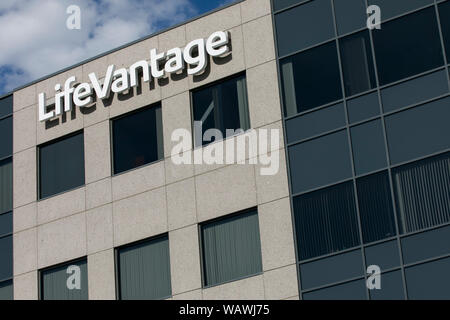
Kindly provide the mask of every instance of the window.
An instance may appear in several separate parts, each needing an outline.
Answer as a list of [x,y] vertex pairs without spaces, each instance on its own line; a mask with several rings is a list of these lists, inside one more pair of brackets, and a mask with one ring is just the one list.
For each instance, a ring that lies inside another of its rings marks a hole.
[[0,300],[13,300],[13,238],[12,234],[13,230],[13,219],[12,215],[13,203],[13,188],[12,147],[12,127],[13,123],[12,116],[8,116],[13,113],[13,96],[11,95],[0,100]]
[[274,10],[280,10],[282,9],[290,6],[301,2],[306,0],[273,0]]
[[12,117],[8,117],[1,120],[0,121],[0,135],[1,139],[0,148],[0,159],[7,157],[12,155],[12,124],[13,122]]
[[341,284],[335,286],[317,290],[303,294],[303,299],[308,300],[367,300],[366,291],[366,284],[364,279],[360,279],[362,280],[358,280]]
[[389,178],[386,171],[383,172],[364,177],[357,180],[357,186],[359,206],[363,239],[364,243],[368,243],[397,235],[393,208],[390,185],[389,182]]
[[376,86],[376,82],[373,64],[372,49],[368,31],[364,31],[346,37],[341,39],[340,42],[341,58],[343,70],[345,90],[347,96],[354,95],[371,89]]
[[161,109],[161,105],[158,104],[118,118],[112,121],[113,147],[113,168],[114,174],[116,174],[148,164],[163,158],[163,137]]
[[7,235],[12,234],[13,230],[13,226],[12,213],[11,211],[6,213],[0,214],[0,237]]
[[171,296],[171,277],[170,272],[169,241],[167,235],[144,241],[117,249],[118,263],[119,291],[119,299],[126,300],[138,300],[161,299]]
[[292,191],[295,194],[352,177],[351,159],[350,157],[347,132],[345,130],[324,136],[301,143],[289,147],[289,157]]
[[346,182],[338,185],[303,195],[294,198],[294,207],[296,234],[300,260],[303,260],[347,249],[356,246],[360,244],[359,231],[353,185],[353,182]]
[[336,15],[337,28],[340,35],[348,33],[354,30],[360,29],[366,27],[366,5],[365,0],[334,0],[334,7]]
[[0,237],[0,281],[8,280],[12,278],[13,276],[13,238],[11,235],[9,236]]
[[252,275],[262,272],[261,250],[259,228],[258,217],[256,209],[247,212],[210,222],[201,225],[201,236],[203,264],[203,278],[204,286],[210,286]]
[[400,233],[406,233],[416,231],[445,223],[450,222],[450,183],[450,153],[445,154],[408,164],[393,170],[393,178],[397,209]]
[[436,300],[441,299],[446,300],[450,299],[450,292],[448,289],[448,285],[450,282],[450,273],[448,272],[450,269],[450,257],[412,267],[410,267],[405,269],[405,275],[407,284],[408,298],[420,300],[429,299]]
[[406,81],[396,85],[385,88],[381,90],[381,98],[383,105],[384,112],[388,112],[407,106],[415,104],[419,102],[428,100],[445,94],[449,92],[446,70],[439,71]]
[[244,74],[219,83],[196,90],[192,92],[193,109],[194,121],[201,122],[202,129],[201,136],[194,123],[194,134],[195,146],[205,145],[209,143],[218,140],[216,136],[211,137],[211,141],[205,139],[205,132],[209,129],[218,129],[225,138],[227,129],[241,129],[246,130],[250,128],[246,82]]
[[398,244],[397,240],[394,240],[385,242],[366,247],[364,250],[366,262],[366,266],[373,265],[378,265],[382,271],[394,268],[400,266],[400,260]]
[[382,15],[381,16],[382,20],[385,20],[401,14],[433,3],[433,0],[408,0],[404,1],[400,0],[401,1],[383,0],[368,0],[368,5],[377,5],[380,7]]
[[396,270],[398,271],[389,272],[381,274],[381,278],[383,283],[381,290],[369,290],[371,300],[404,300],[404,291],[402,275],[400,270]]
[[281,60],[281,71],[283,90],[283,97],[286,117],[301,112],[338,100],[342,98],[342,94],[340,74],[336,46],[336,42],[331,42],[326,44],[300,53],[288,58]]
[[450,63],[450,3],[448,0],[447,2],[441,3],[439,6],[439,11],[441,27],[442,30],[446,53],[447,58],[447,62]]
[[374,30],[373,34],[380,85],[384,85],[408,77],[412,76],[443,65],[442,49],[435,11],[436,10],[432,7],[383,24],[381,30]]
[[365,173],[386,167],[387,163],[384,138],[382,125],[380,120],[375,120],[350,128],[352,142],[354,163],[356,175]]
[[356,250],[312,261],[300,265],[301,283],[303,289],[309,289],[325,285],[363,276],[364,272],[362,253],[361,249]]
[[12,157],[4,160],[0,160],[0,215],[6,212],[11,211],[13,206],[12,202],[13,198],[13,176],[12,161]]
[[13,95],[11,95],[0,100],[0,118],[2,118],[8,115],[13,113]]
[[449,254],[450,250],[450,225],[445,225],[445,226],[422,232],[417,233],[406,237],[401,238],[401,242],[403,259],[403,264],[409,264]]
[[450,127],[448,121],[450,118],[450,107],[449,109],[450,97],[438,100],[410,109],[392,115],[385,118],[387,139],[388,143],[391,162],[394,164],[424,156],[444,150],[450,147],[450,141],[448,138],[450,135]]
[[8,281],[0,282],[0,301],[3,300],[13,300],[13,281],[11,280]]
[[292,118],[286,121],[286,130],[288,143],[290,143],[314,136],[338,128],[346,126],[344,103],[340,103],[335,105],[325,108]]
[[84,138],[82,132],[44,145],[39,147],[39,195],[40,199],[48,197],[84,185],[85,181],[84,158]]
[[374,93],[369,94],[352,99],[347,101],[347,106],[349,121],[350,123],[354,123],[360,121],[376,116],[380,113],[380,108],[379,104],[378,93],[374,91]]
[[333,18],[330,0],[314,0],[275,15],[276,31],[279,55],[283,56],[325,41],[335,36]]
[[[87,260],[83,259],[47,269],[40,271],[40,280],[41,300],[88,300],[88,289]],[[69,282],[72,286],[68,286]]]

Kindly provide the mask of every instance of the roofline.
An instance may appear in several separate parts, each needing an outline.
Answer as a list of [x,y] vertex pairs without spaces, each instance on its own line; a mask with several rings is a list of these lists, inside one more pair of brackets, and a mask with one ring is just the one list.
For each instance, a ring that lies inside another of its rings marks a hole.
[[68,67],[62,69],[55,72],[32,81],[26,84],[20,86],[2,95],[0,95],[0,99],[6,98],[8,96],[19,90],[23,89],[27,87],[55,76],[62,73],[70,70],[92,61],[100,58],[112,53],[128,47],[140,42],[156,36],[166,32],[209,15],[227,8],[245,1],[246,0],[234,0],[233,2],[223,6],[214,9],[179,23],[135,40],[120,46],[99,54],[93,57],[84,60]]

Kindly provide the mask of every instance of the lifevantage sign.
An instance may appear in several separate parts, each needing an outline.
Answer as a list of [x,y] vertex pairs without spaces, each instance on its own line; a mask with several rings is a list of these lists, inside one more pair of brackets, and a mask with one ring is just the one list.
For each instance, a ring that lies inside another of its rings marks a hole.
[[158,53],[156,49],[150,49],[150,62],[143,60],[138,61],[130,66],[129,69],[121,68],[116,70],[113,64],[108,66],[104,80],[102,85],[95,73],[90,73],[89,76],[90,83],[82,83],[74,87],[77,80],[75,76],[69,77],[65,82],[63,91],[60,83],[55,85],[55,106],[53,110],[49,111],[47,109],[45,93],[39,93],[38,97],[39,107],[39,121],[41,122],[49,120],[59,116],[64,112],[72,111],[73,105],[83,108],[92,103],[94,91],[97,99],[108,99],[111,93],[123,93],[138,85],[138,78],[141,74],[144,82],[149,82],[153,78],[158,79],[166,76],[166,74],[177,73],[183,70],[186,64],[188,65],[187,73],[190,75],[197,75],[203,73],[207,65],[208,60],[207,55],[214,57],[219,57],[224,55],[230,51],[229,40],[230,42],[229,32],[219,31],[213,33],[206,39],[200,39],[194,40],[187,44],[184,49],[176,48],[171,49],[166,52]]

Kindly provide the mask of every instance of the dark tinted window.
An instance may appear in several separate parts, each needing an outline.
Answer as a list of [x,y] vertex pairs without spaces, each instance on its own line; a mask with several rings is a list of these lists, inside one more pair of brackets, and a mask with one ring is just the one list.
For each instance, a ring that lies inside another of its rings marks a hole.
[[429,259],[435,257],[447,255],[450,250],[450,225],[446,225],[446,226],[415,234],[401,239],[403,263],[408,264]]
[[336,15],[338,34],[344,34],[350,32],[354,30],[362,28],[366,26],[366,21],[367,17],[366,12],[366,5],[365,0],[334,0],[334,7]]
[[195,146],[205,145],[216,140],[217,137],[213,136],[210,141],[203,141],[204,133],[209,129],[216,129],[220,130],[222,136],[225,137],[227,129],[241,129],[246,130],[250,128],[249,117],[246,82],[245,76],[238,76],[231,79],[197,90],[192,93],[194,121],[202,122],[202,137],[200,137],[200,132],[194,132]]
[[0,214],[7,212],[12,210],[13,190],[13,176],[12,161],[12,157],[4,160],[0,160]]
[[84,185],[85,181],[84,160],[84,138],[82,132],[77,134],[39,147],[39,164],[40,198],[44,198]]
[[314,0],[288,10],[276,15],[275,17],[279,56],[283,56],[325,41],[335,36],[331,4],[331,0]]
[[423,229],[450,222],[450,152],[442,155],[405,165],[393,170],[393,178],[399,225],[399,232],[406,233],[416,231]]
[[349,150],[347,132],[344,130],[305,142],[289,147],[289,157],[291,178],[293,193],[301,192],[352,177],[351,160]]
[[374,120],[351,128],[351,134],[353,150],[354,165],[356,174],[361,174],[386,167],[387,162],[385,150],[385,145],[382,125],[380,120]]
[[450,300],[450,292],[448,289],[448,285],[450,282],[450,257],[448,257],[443,259],[419,265],[405,269],[405,274],[407,286],[408,296],[409,299],[441,299]]
[[203,257],[204,283],[205,286],[216,285],[228,281],[234,280],[261,272],[262,270],[261,250],[257,210],[254,210],[243,214],[235,215],[227,218],[201,225],[201,236]]
[[12,155],[12,140],[13,142],[12,135],[12,124],[13,122],[12,117],[8,117],[1,120],[0,121],[0,136],[1,140],[0,147],[0,159],[7,157]]
[[433,3],[433,0],[368,0],[368,5],[378,5],[381,10],[381,17],[383,21],[390,18],[401,14]]
[[362,279],[326,288],[302,294],[305,300],[367,300],[366,291],[366,286],[365,281],[366,280]]
[[163,148],[162,127],[161,106],[157,105],[152,107],[120,117],[112,121],[113,141],[114,169],[114,175],[137,167],[145,165],[163,158]]
[[443,65],[443,60],[442,51],[436,16],[434,8],[429,8],[383,24],[381,30],[374,30],[373,34],[379,77],[381,86],[437,67]]
[[290,143],[304,139],[325,132],[330,131],[337,128],[344,127],[346,124],[344,107],[343,103],[339,103],[339,104],[324,108],[290,119],[286,121],[286,130],[288,143]]
[[0,237],[5,236],[3,235],[11,234],[13,229],[12,226],[13,228],[12,222],[13,224],[12,216],[12,212],[8,212],[6,213],[0,214]]
[[450,101],[450,97],[438,100],[410,109],[392,115],[385,118],[387,139],[389,148],[391,162],[394,164],[420,157],[444,150],[450,147],[450,128],[448,120],[450,117],[450,110],[449,105]]
[[300,196],[294,198],[295,223],[297,236],[297,241],[300,259],[303,260],[353,247],[360,244],[359,231],[356,208],[354,197],[353,182],[348,182]]
[[392,203],[391,190],[388,176],[386,171],[358,179],[357,184],[358,197],[362,231],[364,243],[375,241],[394,236],[396,235],[395,218]]
[[7,115],[12,114],[13,110],[13,95],[11,95],[5,98],[1,99],[0,100],[0,118],[2,118]]
[[0,282],[0,300],[13,300],[13,281],[11,280],[8,281]]
[[287,116],[313,108],[342,98],[342,94],[339,67],[335,41],[306,51],[285,59],[281,60],[281,69],[283,89],[283,96],[285,108],[285,112]]
[[280,10],[282,9],[298,3],[305,1],[306,0],[273,0],[273,4],[274,10]]
[[[41,271],[41,299],[46,300],[88,300],[88,288],[87,261],[85,260],[69,263],[56,267],[54,267]],[[80,279],[78,283],[76,279]],[[68,285],[70,283],[70,288]]]
[[13,245],[12,240],[13,242],[12,236],[8,236],[0,238],[0,281],[8,279],[13,277]]
[[396,239],[391,241],[385,242],[366,247],[364,250],[365,254],[366,264],[367,266],[372,265],[378,265],[382,271],[383,271],[397,267],[400,265],[400,261],[398,243]]
[[300,267],[302,289],[308,289],[321,286],[328,284],[359,277],[364,274],[363,260],[361,250],[360,249],[344,253],[302,264]]
[[364,31],[344,38],[340,40],[341,59],[343,71],[346,95],[349,96],[372,89],[376,86],[376,82],[373,64],[372,48],[371,45],[368,31]]
[[118,250],[119,275],[120,285],[120,299],[127,300],[139,299],[137,300],[168,298],[171,294],[171,281],[170,270],[169,243],[168,236],[162,237],[142,242],[122,248]]
[[369,290],[371,300],[404,300],[404,292],[403,281],[401,271],[394,271],[390,272],[381,274],[381,279],[382,285],[380,289]]
[[442,70],[429,74],[385,88],[381,90],[381,97],[383,104],[383,108],[386,113],[413,104],[446,94],[449,90],[446,70]]
[[374,93],[369,94],[349,100],[347,102],[347,108],[348,112],[349,122],[352,123],[364,120],[375,116],[380,113],[380,108],[379,104],[378,93],[374,91]]
[[439,5],[439,12],[442,31],[445,45],[447,60],[448,63],[450,60],[450,2],[448,1]]

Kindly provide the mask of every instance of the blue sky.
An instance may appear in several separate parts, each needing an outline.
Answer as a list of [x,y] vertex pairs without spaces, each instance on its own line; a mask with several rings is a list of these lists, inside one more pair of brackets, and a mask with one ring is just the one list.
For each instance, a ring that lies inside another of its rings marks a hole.
[[[229,3],[236,0],[0,0],[0,42],[2,46],[0,53],[0,96],[30,82],[96,55],[184,21]],[[69,16],[66,12],[67,7],[73,4],[78,5],[81,10],[81,30],[70,30],[66,28],[66,21]]]

